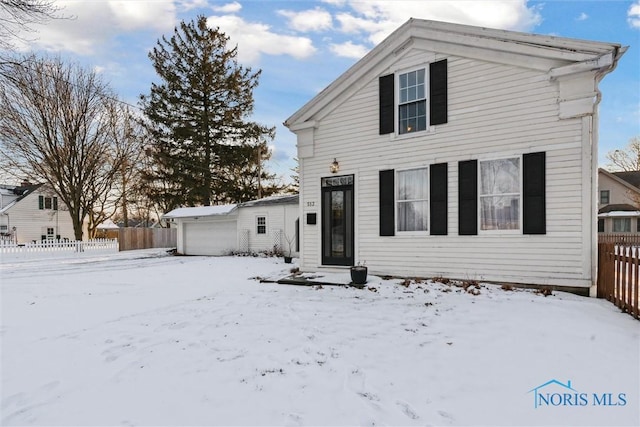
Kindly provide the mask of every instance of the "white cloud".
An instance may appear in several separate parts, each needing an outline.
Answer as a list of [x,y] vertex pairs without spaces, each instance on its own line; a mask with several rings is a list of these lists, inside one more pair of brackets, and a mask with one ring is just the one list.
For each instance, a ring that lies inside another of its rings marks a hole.
[[212,7],[213,10],[217,12],[224,13],[235,13],[239,12],[242,8],[242,5],[236,1],[220,6],[216,6]]
[[[169,17],[174,17],[176,12],[176,8],[173,1],[156,2],[135,2],[124,0],[112,0],[107,2],[110,8],[111,14],[115,19],[116,25],[125,30],[135,30],[149,28],[163,30],[167,28],[167,23],[163,20]],[[173,26],[169,24],[169,29]]]
[[290,27],[295,30],[303,32],[328,30],[332,28],[332,19],[331,14],[322,8],[316,7],[315,9],[298,12],[287,10],[282,10],[278,11],[279,14],[288,18]]
[[347,1],[348,0],[320,0],[324,3],[334,6],[341,7],[345,5]]
[[633,28],[640,29],[640,1],[636,1],[636,2],[632,4],[629,8],[628,13],[628,21],[629,23]]
[[330,44],[330,50],[338,56],[343,57],[354,59],[359,59],[366,55],[369,50],[366,46],[355,44],[350,41],[344,43],[338,44]]
[[244,64],[256,64],[262,54],[273,55],[289,55],[297,59],[306,59],[315,53],[316,49],[309,38],[284,35],[273,32],[267,24],[248,22],[237,16],[227,15],[225,16],[213,16],[208,18],[208,25],[212,27],[219,27],[230,39],[230,44],[238,46],[238,60]]
[[576,19],[578,21],[584,21],[588,19],[589,17],[586,13],[582,12]]
[[[34,26],[38,31],[35,40],[19,47],[24,50],[30,50],[37,48],[53,51],[71,52],[85,55],[94,54],[98,48],[117,36],[122,36],[129,32],[144,30],[151,30],[159,32],[170,31],[176,23],[176,9],[174,1],[148,2],[110,1],[102,2],[84,2],[69,0],[61,0],[56,2],[56,6],[62,7],[61,14],[74,17],[73,19],[60,19],[49,21],[44,25]],[[26,38],[34,38],[29,33]]]
[[199,8],[204,8],[208,6],[208,0],[177,0],[179,7],[180,5],[180,10],[184,11],[188,11]]
[[417,2],[409,0],[400,0],[391,2],[386,0],[372,0],[366,1],[350,0],[346,3],[352,9],[352,13],[340,13],[337,18],[341,25],[340,29],[347,33],[365,33],[373,44],[377,44],[411,17],[415,18],[441,21],[510,30],[529,31],[542,21],[538,7],[528,7],[526,0],[496,0],[479,2],[475,1],[443,1]]

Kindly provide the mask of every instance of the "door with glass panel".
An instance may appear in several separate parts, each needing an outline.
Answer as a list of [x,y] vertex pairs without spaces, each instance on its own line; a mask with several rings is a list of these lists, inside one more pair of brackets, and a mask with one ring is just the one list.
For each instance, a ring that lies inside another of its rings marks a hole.
[[354,237],[354,194],[353,189],[354,175],[322,178],[322,265],[342,265],[346,266],[353,265]]

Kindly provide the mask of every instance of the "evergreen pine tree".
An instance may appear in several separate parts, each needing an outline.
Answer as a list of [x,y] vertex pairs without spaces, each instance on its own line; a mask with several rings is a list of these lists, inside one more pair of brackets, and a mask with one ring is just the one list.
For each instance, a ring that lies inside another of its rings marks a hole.
[[[149,189],[149,197],[166,209],[182,205],[190,206],[237,202],[246,197],[255,198],[257,194],[239,197],[236,188],[243,172],[241,166],[258,165],[257,146],[274,137],[274,130],[247,120],[253,111],[253,89],[257,86],[260,71],[254,72],[237,64],[237,47],[227,48],[228,37],[217,28],[209,28],[205,16],[200,16],[190,23],[181,22],[170,39],[163,37],[149,55],[155,69],[162,82],[152,84],[150,94],[141,96],[142,104],[154,141],[149,150],[152,161],[144,176]],[[234,177],[228,173],[241,173]]]

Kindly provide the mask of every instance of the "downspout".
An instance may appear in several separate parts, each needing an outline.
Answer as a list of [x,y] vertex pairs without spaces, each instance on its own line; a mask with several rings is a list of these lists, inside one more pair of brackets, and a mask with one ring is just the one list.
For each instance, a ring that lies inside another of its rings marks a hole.
[[619,47],[614,47],[613,60],[610,66],[600,70],[596,73],[595,80],[595,86],[596,96],[594,112],[592,117],[591,130],[591,153],[592,157],[591,172],[591,178],[592,188],[591,195],[592,217],[594,220],[590,221],[591,247],[592,283],[589,293],[589,297],[597,297],[598,263],[598,235],[597,231],[598,211],[598,203],[597,205],[599,184],[598,171],[599,122],[599,106],[602,98],[602,94],[599,88],[600,83],[606,75],[614,71],[617,67],[619,58],[627,51],[628,46]]

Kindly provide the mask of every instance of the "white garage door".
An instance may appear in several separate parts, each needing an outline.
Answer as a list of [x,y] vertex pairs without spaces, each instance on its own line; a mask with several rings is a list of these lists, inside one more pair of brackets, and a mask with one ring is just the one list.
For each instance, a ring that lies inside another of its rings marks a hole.
[[236,249],[237,241],[237,223],[234,219],[233,221],[216,221],[189,223],[185,223],[184,244],[184,253],[187,255],[225,255]]

